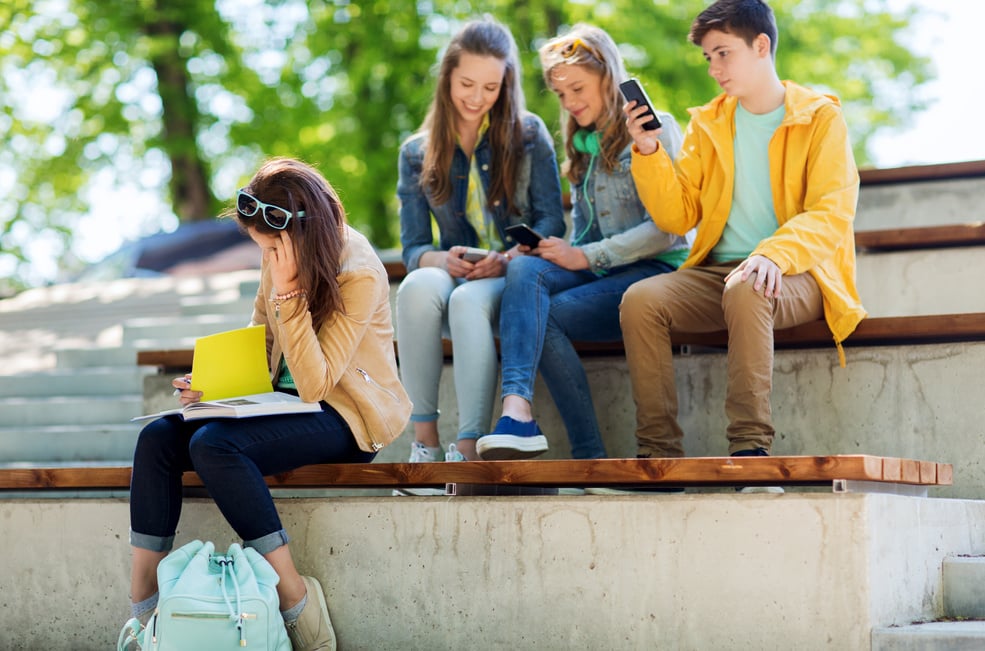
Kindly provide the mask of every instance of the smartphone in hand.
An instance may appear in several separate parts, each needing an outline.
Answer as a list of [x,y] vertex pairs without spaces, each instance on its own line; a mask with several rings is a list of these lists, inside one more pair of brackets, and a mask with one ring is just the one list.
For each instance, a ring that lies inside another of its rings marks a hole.
[[505,229],[506,233],[513,237],[515,241],[531,248],[536,248],[541,240],[546,238],[539,233],[524,223],[510,226]]
[[467,247],[465,251],[460,256],[460,258],[468,262],[474,263],[486,258],[490,252],[489,250],[475,247]]
[[620,83],[620,90],[627,102],[631,101],[635,101],[638,106],[646,106],[652,119],[642,125],[644,130],[655,130],[661,128],[662,125],[657,116],[652,103],[649,99],[644,89],[636,78],[631,78]]

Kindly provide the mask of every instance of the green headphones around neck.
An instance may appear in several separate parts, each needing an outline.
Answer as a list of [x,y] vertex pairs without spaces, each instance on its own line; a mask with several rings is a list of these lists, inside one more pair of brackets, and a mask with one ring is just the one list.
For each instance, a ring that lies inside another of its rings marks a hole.
[[[583,192],[589,189],[588,182],[592,172],[595,160],[601,150],[598,132],[585,129],[577,129],[572,138],[572,145],[577,152],[589,154],[590,158],[582,183]],[[588,222],[582,232],[575,237],[572,243],[577,246],[589,231],[595,219],[594,209],[592,200],[585,203],[589,214]]]
[[573,146],[576,151],[594,156],[600,152],[600,146],[599,137],[597,132],[584,129],[578,129],[573,136],[572,142]]

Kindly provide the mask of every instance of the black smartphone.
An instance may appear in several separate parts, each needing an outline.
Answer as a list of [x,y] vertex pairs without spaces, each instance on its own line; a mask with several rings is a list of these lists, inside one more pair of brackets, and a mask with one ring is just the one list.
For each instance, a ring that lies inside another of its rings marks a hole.
[[655,130],[661,128],[662,125],[653,108],[653,104],[649,99],[644,89],[636,78],[631,78],[620,83],[619,87],[622,94],[627,101],[635,101],[638,106],[647,106],[652,119],[642,125],[644,130]]
[[524,223],[510,226],[505,229],[507,234],[513,237],[515,241],[531,248],[536,248],[541,240],[546,238]]

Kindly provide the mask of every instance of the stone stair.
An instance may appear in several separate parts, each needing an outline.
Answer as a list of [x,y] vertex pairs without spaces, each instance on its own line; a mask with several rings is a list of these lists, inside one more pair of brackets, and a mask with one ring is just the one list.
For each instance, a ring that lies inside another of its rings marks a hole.
[[[985,649],[984,620],[983,557],[944,555],[983,553],[981,501],[909,498],[865,499],[858,516],[834,495],[751,496],[690,494],[670,499],[633,498],[483,502],[481,498],[406,498],[397,506],[371,498],[284,503],[290,529],[310,526],[312,507],[332,512],[332,530],[303,543],[299,557],[328,577],[361,567],[346,555],[379,544],[360,566],[383,562],[384,569],[370,573],[367,594],[386,595],[398,621],[424,646],[462,614],[451,595],[482,593],[504,605],[523,600],[514,620],[544,603],[545,594],[592,594],[613,622],[638,604],[640,589],[657,607],[633,610],[636,639],[664,640],[667,648],[690,648],[685,640],[716,640],[716,648],[833,648],[822,635],[828,629],[853,643],[843,647],[886,651]],[[142,385],[156,370],[134,364],[138,349],[190,348],[198,336],[246,325],[257,286],[256,272],[237,272],[210,277],[139,279],[33,290],[0,302],[0,463],[128,463],[139,426],[128,419],[144,412]],[[834,350],[785,351],[778,356],[774,407],[777,421],[784,423],[776,441],[783,454],[861,453],[954,462],[956,498],[985,498],[985,482],[968,492],[968,475],[985,476],[977,407],[985,402],[978,371],[985,362],[985,341],[964,344],[848,349],[849,369],[838,369]],[[985,297],[975,284],[985,268],[978,246],[945,250],[859,253],[859,287],[872,316],[984,312]],[[862,187],[857,230],[966,223],[980,217],[985,177]],[[678,379],[689,455],[721,454],[724,444],[722,402],[723,353],[682,355]],[[610,455],[632,456],[632,410],[623,360],[593,359],[586,363],[605,430],[612,432]],[[663,589],[668,568],[673,569],[690,612],[715,595],[722,582],[734,578],[734,597],[710,607],[706,620],[675,614],[674,590]],[[773,647],[745,620],[723,620],[749,599],[750,589],[763,603],[751,613],[784,611],[768,624]],[[564,434],[542,383],[537,384],[539,419],[551,436],[552,455],[565,455]],[[221,521],[208,504],[191,503],[189,530],[217,535]],[[449,442],[456,417],[450,373],[445,372],[441,389],[442,437]],[[567,637],[572,644],[591,639],[596,605],[587,610],[580,596],[569,604],[564,622],[587,622],[583,638]],[[46,514],[54,531],[73,508],[49,501],[22,516],[32,525]],[[413,565],[441,575],[406,578],[407,559],[391,552],[394,543],[409,550],[434,543]],[[487,636],[472,637],[488,612],[454,629],[455,642],[493,649]],[[118,503],[77,507],[110,510],[98,531],[125,530],[125,513]],[[694,557],[694,549],[745,536],[738,555],[726,564],[724,546]],[[103,572],[125,586],[123,547]],[[342,623],[366,620],[348,602],[339,593]],[[492,546],[480,523],[495,516],[498,538],[510,543]],[[385,450],[379,460],[405,460],[405,440]],[[799,535],[813,526],[824,538],[808,549]],[[629,549],[636,561],[615,572],[611,565]],[[817,644],[785,646],[784,630]],[[776,576],[761,594],[752,582],[765,572]],[[475,573],[474,559],[488,553],[495,563]],[[420,603],[430,609],[430,623],[416,627]],[[564,591],[553,588],[567,576],[584,577]],[[330,534],[339,553],[319,556]],[[693,560],[723,563],[713,573]],[[902,508],[910,528],[902,528],[894,508]],[[850,619],[857,630],[848,637],[840,627]],[[540,537],[546,532],[558,536],[552,548]],[[523,546],[525,526],[538,533]],[[862,557],[858,574],[845,570]],[[814,594],[800,591],[805,582],[815,586]],[[625,648],[644,648],[627,637]],[[549,574],[552,561],[566,568]],[[920,581],[901,576],[916,570]],[[811,570],[812,558],[827,565]],[[781,599],[768,590],[788,590]],[[871,519],[878,526],[856,529]]]
[[874,629],[872,635],[872,651],[921,651],[931,649],[935,651],[979,651],[985,648],[985,556],[949,556],[944,559],[942,572],[943,610],[941,621],[915,623],[907,626],[881,627]]
[[165,278],[120,280],[109,283],[80,284],[34,289],[0,303],[0,359],[11,372],[0,375],[0,463],[42,463],[129,462],[140,425],[129,420],[143,413],[143,380],[157,369],[136,366],[136,351],[145,348],[192,346],[196,337],[247,324],[258,277],[255,271],[220,274],[210,278]]

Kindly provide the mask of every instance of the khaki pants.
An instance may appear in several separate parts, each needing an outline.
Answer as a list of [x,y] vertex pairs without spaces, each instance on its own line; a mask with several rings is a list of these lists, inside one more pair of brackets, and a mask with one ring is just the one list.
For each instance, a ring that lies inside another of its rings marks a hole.
[[767,298],[753,290],[754,274],[743,283],[734,278],[725,286],[724,279],[737,262],[725,265],[692,267],[652,277],[633,284],[624,294],[620,308],[620,317],[637,416],[638,453],[643,456],[664,457],[684,457],[683,432],[677,421],[678,403],[672,357],[671,332],[707,332],[728,329],[728,340],[726,414],[729,422],[727,433],[729,453],[761,447],[769,451],[774,437],[770,403],[773,363],[773,331],[820,319],[823,315],[822,297],[815,280],[807,273],[783,277],[780,298]]

